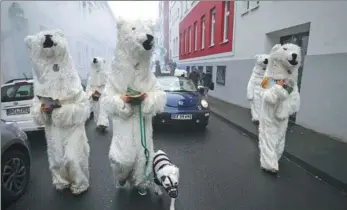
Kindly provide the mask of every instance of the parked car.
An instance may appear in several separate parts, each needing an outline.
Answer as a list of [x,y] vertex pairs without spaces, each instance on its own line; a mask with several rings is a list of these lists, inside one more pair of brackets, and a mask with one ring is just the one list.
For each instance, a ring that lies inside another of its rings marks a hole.
[[188,75],[186,70],[182,69],[177,69],[176,67],[175,71],[174,76],[182,76],[187,77]]
[[29,131],[33,131],[42,130],[44,127],[36,124],[33,119],[30,113],[30,109],[32,105],[32,100],[34,96],[33,79],[31,78],[25,78],[23,79],[14,79],[6,82],[5,84],[1,86],[1,119],[7,122],[16,122],[17,126],[25,132]]
[[26,133],[19,128],[15,123],[11,123],[0,120],[1,142],[1,199],[3,204],[7,205],[21,197],[25,193],[27,189],[28,184],[30,180],[30,167],[31,161],[30,148],[28,140]]
[[157,114],[153,119],[153,124],[155,128],[158,125],[181,125],[179,126],[191,125],[195,126],[201,130],[205,130],[207,126],[209,121],[210,111],[208,103],[204,97],[204,89],[197,89],[191,79],[185,77],[167,76],[162,77],[158,77],[157,81],[167,94],[167,102],[165,107],[164,112]]

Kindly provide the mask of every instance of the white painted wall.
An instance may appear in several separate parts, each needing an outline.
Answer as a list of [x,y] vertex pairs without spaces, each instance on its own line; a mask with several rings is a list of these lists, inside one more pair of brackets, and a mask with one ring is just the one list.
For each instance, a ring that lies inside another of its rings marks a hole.
[[296,33],[310,31],[307,54],[304,60],[301,90],[301,108],[297,116],[297,124],[330,135],[335,136],[347,142],[347,133],[345,120],[347,116],[345,107],[347,103],[347,92],[343,90],[347,76],[347,7],[347,1],[260,1],[260,6],[244,14],[244,1],[236,1],[235,18],[234,47],[233,53],[224,53],[180,61],[179,64],[194,66],[213,66],[213,80],[216,81],[216,65],[226,65],[226,86],[215,84],[215,90],[208,93],[215,97],[240,106],[249,108],[249,104],[246,98],[246,88],[254,63],[253,56],[259,53],[267,53],[273,45],[279,43],[279,37]]

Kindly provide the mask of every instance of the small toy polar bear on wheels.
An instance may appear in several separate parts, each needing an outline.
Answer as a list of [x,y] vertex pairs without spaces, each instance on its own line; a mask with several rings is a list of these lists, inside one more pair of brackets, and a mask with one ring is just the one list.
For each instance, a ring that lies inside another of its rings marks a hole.
[[154,182],[151,183],[155,193],[159,195],[160,197],[162,194],[162,190],[161,192],[160,186],[164,187],[165,190],[171,199],[170,208],[170,210],[174,210],[175,208],[175,203],[177,196],[178,198],[179,175],[179,168],[171,163],[170,159],[169,158],[166,153],[161,150],[158,150],[155,154],[153,160],[153,174]]

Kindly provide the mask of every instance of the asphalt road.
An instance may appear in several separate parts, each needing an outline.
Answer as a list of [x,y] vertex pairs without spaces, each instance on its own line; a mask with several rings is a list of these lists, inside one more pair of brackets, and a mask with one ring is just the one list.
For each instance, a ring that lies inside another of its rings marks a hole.
[[[169,131],[156,132],[154,136],[156,149],[163,149],[180,168],[181,179],[179,189],[179,198],[176,204],[176,210],[307,210],[311,209],[318,210],[347,210],[347,199],[346,195],[320,181],[293,163],[285,159],[281,160],[281,170],[278,178],[262,172],[259,167],[257,144],[212,115],[208,129],[205,133]],[[165,197],[163,203],[153,193],[143,197],[137,196],[136,191],[125,190],[117,191],[114,187],[108,157],[109,144],[111,139],[111,132],[105,135],[98,134],[94,129],[95,123],[91,122],[86,125],[91,148],[90,168],[91,182],[91,187],[87,193],[76,197],[71,195],[69,191],[59,192],[55,191],[51,183],[51,175],[48,169],[48,165],[45,142],[42,136],[30,136],[33,152],[31,182],[27,193],[18,201],[7,209],[10,210],[110,210],[169,210],[169,199]]]

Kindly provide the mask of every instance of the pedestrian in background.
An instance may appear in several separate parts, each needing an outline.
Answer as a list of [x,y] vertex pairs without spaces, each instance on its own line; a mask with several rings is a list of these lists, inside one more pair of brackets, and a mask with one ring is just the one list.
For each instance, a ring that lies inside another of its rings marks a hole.
[[161,76],[161,69],[159,61],[157,60],[155,63],[155,75],[156,77]]
[[200,76],[195,67],[189,75],[189,77],[193,82],[196,88],[198,87],[198,83],[200,79]]
[[204,94],[207,98],[207,94],[210,88],[214,85],[212,81],[212,74],[208,73],[206,73],[205,75],[204,73],[203,82],[204,88],[205,90]]

